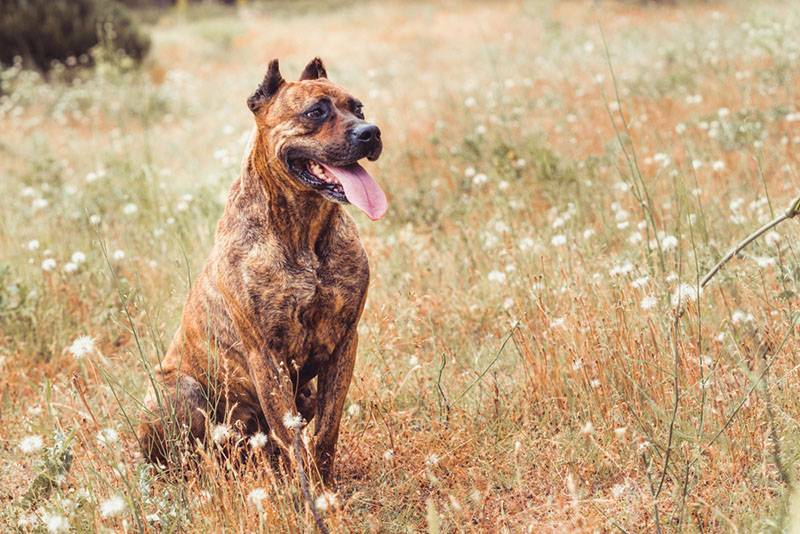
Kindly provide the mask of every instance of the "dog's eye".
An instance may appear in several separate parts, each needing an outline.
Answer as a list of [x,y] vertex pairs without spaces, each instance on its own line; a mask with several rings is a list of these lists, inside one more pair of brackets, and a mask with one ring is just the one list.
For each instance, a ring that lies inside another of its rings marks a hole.
[[325,106],[316,106],[305,112],[304,115],[308,118],[314,120],[319,120],[323,119],[327,117],[328,111]]
[[363,109],[363,105],[359,103],[354,105],[353,112],[355,116],[363,120],[364,118]]

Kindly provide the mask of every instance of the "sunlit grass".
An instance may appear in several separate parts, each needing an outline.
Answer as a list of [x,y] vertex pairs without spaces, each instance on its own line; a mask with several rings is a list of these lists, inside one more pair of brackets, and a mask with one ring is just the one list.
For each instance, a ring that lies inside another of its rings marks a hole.
[[[330,76],[364,100],[367,115],[382,127],[387,150],[373,171],[390,198],[390,212],[377,224],[354,212],[371,263],[372,281],[360,335],[359,358],[340,437],[337,496],[324,515],[333,531],[481,531],[612,530],[778,530],[785,528],[798,455],[797,295],[800,269],[794,245],[797,222],[786,222],[746,249],[696,298],[698,281],[730,247],[779,212],[798,194],[800,16],[778,2],[698,5],[647,9],[624,3],[527,2],[460,5],[454,10],[419,4],[373,4],[306,13],[225,10],[206,17],[170,15],[152,28],[154,55],[140,70],[110,59],[91,71],[56,70],[50,82],[13,66],[3,71],[0,101],[0,222],[0,368],[3,374],[0,446],[0,524],[14,528],[166,530],[303,531],[314,527],[295,480],[278,477],[261,461],[230,470],[212,445],[201,458],[202,474],[174,480],[141,463],[133,430],[149,372],[175,331],[188,286],[205,259],[252,122],[244,102],[271,57],[278,56],[287,78],[316,54],[325,58]],[[675,305],[688,308],[675,330]]]

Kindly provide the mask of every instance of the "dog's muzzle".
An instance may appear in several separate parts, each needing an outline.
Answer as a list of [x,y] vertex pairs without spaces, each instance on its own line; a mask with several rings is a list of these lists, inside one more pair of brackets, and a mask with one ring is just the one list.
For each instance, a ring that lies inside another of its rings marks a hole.
[[364,156],[371,161],[377,160],[382,151],[381,133],[379,128],[375,125],[361,121],[348,130],[347,135],[349,142],[355,149],[359,159]]

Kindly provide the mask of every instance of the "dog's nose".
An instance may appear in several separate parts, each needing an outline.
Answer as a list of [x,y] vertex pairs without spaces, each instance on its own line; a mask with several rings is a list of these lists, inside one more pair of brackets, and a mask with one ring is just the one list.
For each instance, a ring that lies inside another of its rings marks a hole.
[[366,144],[373,143],[381,139],[381,134],[380,130],[377,126],[366,123],[355,126],[351,131],[351,137],[354,142]]

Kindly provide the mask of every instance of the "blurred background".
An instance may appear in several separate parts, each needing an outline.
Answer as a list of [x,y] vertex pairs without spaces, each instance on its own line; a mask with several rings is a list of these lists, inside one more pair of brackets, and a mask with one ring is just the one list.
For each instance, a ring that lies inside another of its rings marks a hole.
[[800,10],[781,0],[664,2],[553,0],[407,2],[0,0],[0,496],[0,531],[311,531],[314,525],[295,484],[259,467],[230,472],[224,463],[209,463],[203,476],[171,481],[141,461],[133,428],[152,371],[177,327],[188,288],[205,259],[254,121],[245,103],[263,76],[268,61],[279,57],[284,78],[295,79],[313,56],[323,57],[330,78],[364,102],[366,118],[382,127],[385,153],[368,169],[387,193],[390,211],[378,223],[351,209],[371,262],[372,281],[360,332],[359,357],[340,439],[339,488],[322,502],[333,531],[405,532],[783,531],[790,528],[800,446],[798,303],[797,222],[787,222],[750,246],[699,296],[696,282],[734,243],[781,211],[798,192],[800,131]]

